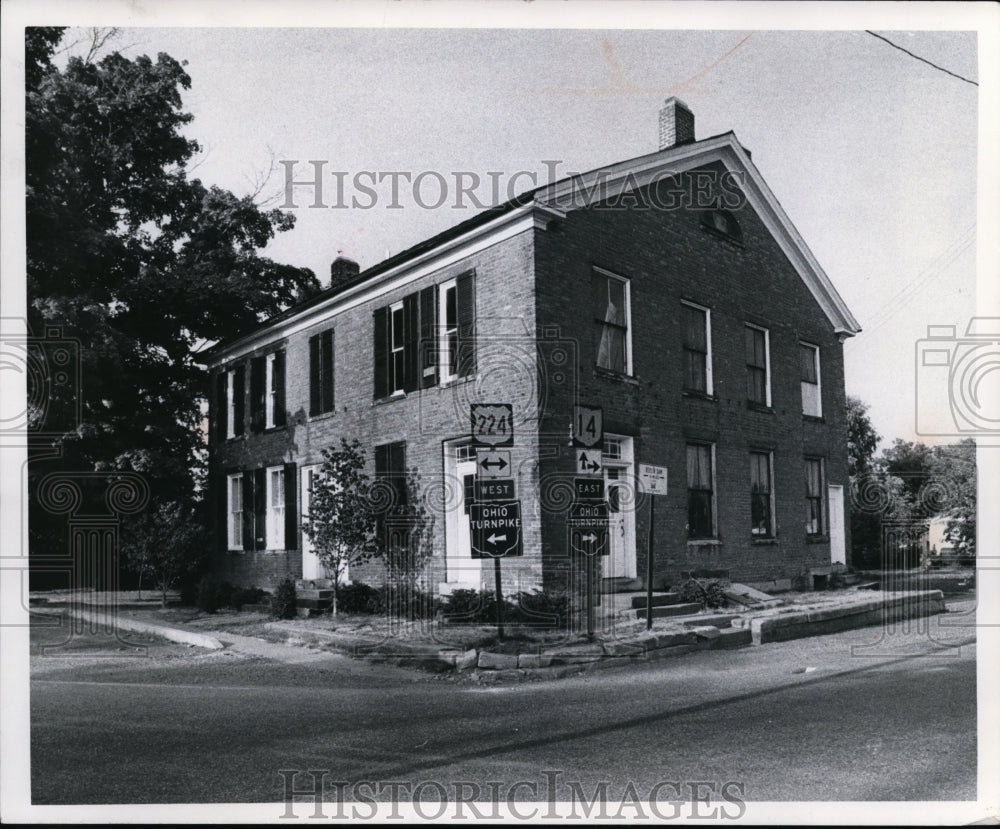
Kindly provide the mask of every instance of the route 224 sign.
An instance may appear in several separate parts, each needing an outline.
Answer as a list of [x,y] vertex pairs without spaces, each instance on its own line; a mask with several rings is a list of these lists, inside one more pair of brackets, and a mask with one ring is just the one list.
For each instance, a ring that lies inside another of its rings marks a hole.
[[471,433],[474,444],[483,447],[505,447],[513,445],[513,405],[508,403],[492,404],[472,403],[471,408]]

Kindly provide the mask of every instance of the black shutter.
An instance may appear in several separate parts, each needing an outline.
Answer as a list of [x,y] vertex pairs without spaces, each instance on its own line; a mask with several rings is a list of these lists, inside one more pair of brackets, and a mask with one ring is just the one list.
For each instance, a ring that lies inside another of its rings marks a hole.
[[228,550],[228,537],[229,495],[228,474],[220,471],[214,478],[214,492],[216,508],[216,530],[219,543],[218,549],[224,553]]
[[251,410],[251,430],[256,432],[263,431],[265,420],[265,368],[264,357],[256,357],[251,360],[250,382]]
[[267,546],[266,517],[266,480],[267,470],[262,468],[254,470],[253,504],[254,524],[253,550],[264,550]]
[[388,445],[389,455],[389,467],[392,484],[396,494],[396,503],[398,507],[406,506],[408,500],[406,482],[405,449],[405,442],[395,442]]
[[314,416],[320,413],[320,376],[321,372],[320,365],[320,339],[319,335],[315,335],[309,338],[309,379],[310,385],[309,410],[310,416]]
[[274,426],[278,427],[285,426],[287,417],[286,413],[285,376],[285,351],[279,351],[274,354],[272,369],[272,384],[274,392],[274,410],[273,414]]
[[242,477],[242,520],[243,528],[242,537],[244,550],[255,550],[254,544],[255,530],[255,517],[254,471],[245,471]]
[[375,310],[374,315],[374,396],[378,400],[389,395],[388,383],[389,329],[389,310],[386,306]]
[[223,441],[227,438],[228,428],[228,415],[227,372],[223,371],[217,375],[216,381],[217,385],[216,408],[216,425],[217,429],[216,434],[218,440]]
[[414,392],[419,386],[418,368],[419,364],[418,344],[419,340],[419,313],[418,294],[414,293],[404,297],[403,303],[404,323],[404,392]]
[[321,334],[321,402],[322,412],[330,412],[334,410],[334,332],[332,328]]
[[463,377],[475,374],[476,368],[476,352],[475,348],[476,326],[475,291],[474,272],[470,272],[458,277],[456,281],[456,294],[458,335],[457,374]]
[[419,309],[420,319],[420,346],[421,387],[426,388],[436,385],[438,370],[437,317],[437,286],[429,286],[420,291]]
[[298,548],[298,537],[299,519],[297,503],[297,486],[296,463],[285,463],[284,468],[285,520],[285,550],[294,550]]
[[245,373],[245,367],[242,365],[235,367],[233,388],[234,400],[234,434],[238,436],[243,435],[245,430],[245,396],[246,392]]

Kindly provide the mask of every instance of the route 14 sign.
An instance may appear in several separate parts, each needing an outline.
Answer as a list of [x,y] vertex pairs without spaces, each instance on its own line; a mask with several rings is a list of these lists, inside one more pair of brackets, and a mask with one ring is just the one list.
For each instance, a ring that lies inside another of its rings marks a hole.
[[490,447],[504,447],[513,445],[513,409],[512,404],[503,403],[497,404],[486,404],[472,403],[471,408],[471,432],[473,441],[477,446]]
[[521,513],[519,500],[509,502],[483,503],[473,502],[470,506],[471,558],[496,558],[522,555]]
[[574,406],[573,433],[574,446],[585,448],[600,447],[603,441],[603,420],[602,409],[598,407]]

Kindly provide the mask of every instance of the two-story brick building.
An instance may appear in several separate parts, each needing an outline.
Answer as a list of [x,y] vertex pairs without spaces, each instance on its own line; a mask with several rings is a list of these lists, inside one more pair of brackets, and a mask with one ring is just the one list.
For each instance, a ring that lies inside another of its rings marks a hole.
[[[344,258],[333,262],[330,288],[237,338],[217,344],[201,354],[212,375],[210,477],[216,505],[219,569],[234,583],[272,587],[279,579],[324,576],[300,528],[322,448],[355,438],[368,448],[374,475],[388,478],[415,467],[434,520],[431,582],[441,590],[478,585],[487,571],[470,553],[469,507],[476,465],[469,424],[470,403],[509,402],[514,408],[513,477],[522,509],[524,556],[504,564],[510,590],[563,585],[571,563],[566,528],[576,463],[569,436],[574,404],[601,406],[604,417],[603,471],[609,510],[610,555],[600,559],[604,578],[641,578],[646,571],[647,507],[634,475],[640,461],[669,468],[669,492],[656,500],[653,581],[675,584],[683,570],[726,569],[733,579],[754,583],[805,577],[846,561],[845,489],[848,485],[842,342],[860,328],[733,133],[695,141],[694,117],[673,97],[660,112],[661,150],[537,188],[363,271]],[[350,575],[370,581],[379,577],[370,571]]]

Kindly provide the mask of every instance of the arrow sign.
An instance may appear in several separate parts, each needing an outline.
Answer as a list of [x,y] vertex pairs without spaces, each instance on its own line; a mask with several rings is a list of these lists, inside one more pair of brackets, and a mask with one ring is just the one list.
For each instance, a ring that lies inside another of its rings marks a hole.
[[509,477],[511,465],[511,451],[480,449],[477,453],[477,474],[483,478],[504,478]]
[[569,535],[570,547],[573,552],[587,556],[608,555],[610,551],[608,540],[608,532],[606,527],[593,526],[589,527],[576,527],[570,528]]
[[600,450],[592,450],[584,449],[582,450],[576,450],[577,470],[578,474],[589,475],[598,475],[602,473],[603,468],[601,463],[602,459],[602,454]]
[[471,552],[473,558],[498,558],[508,556],[519,556],[523,555],[522,542],[520,501],[516,501],[487,503],[473,502],[470,506],[469,520],[471,539]]

